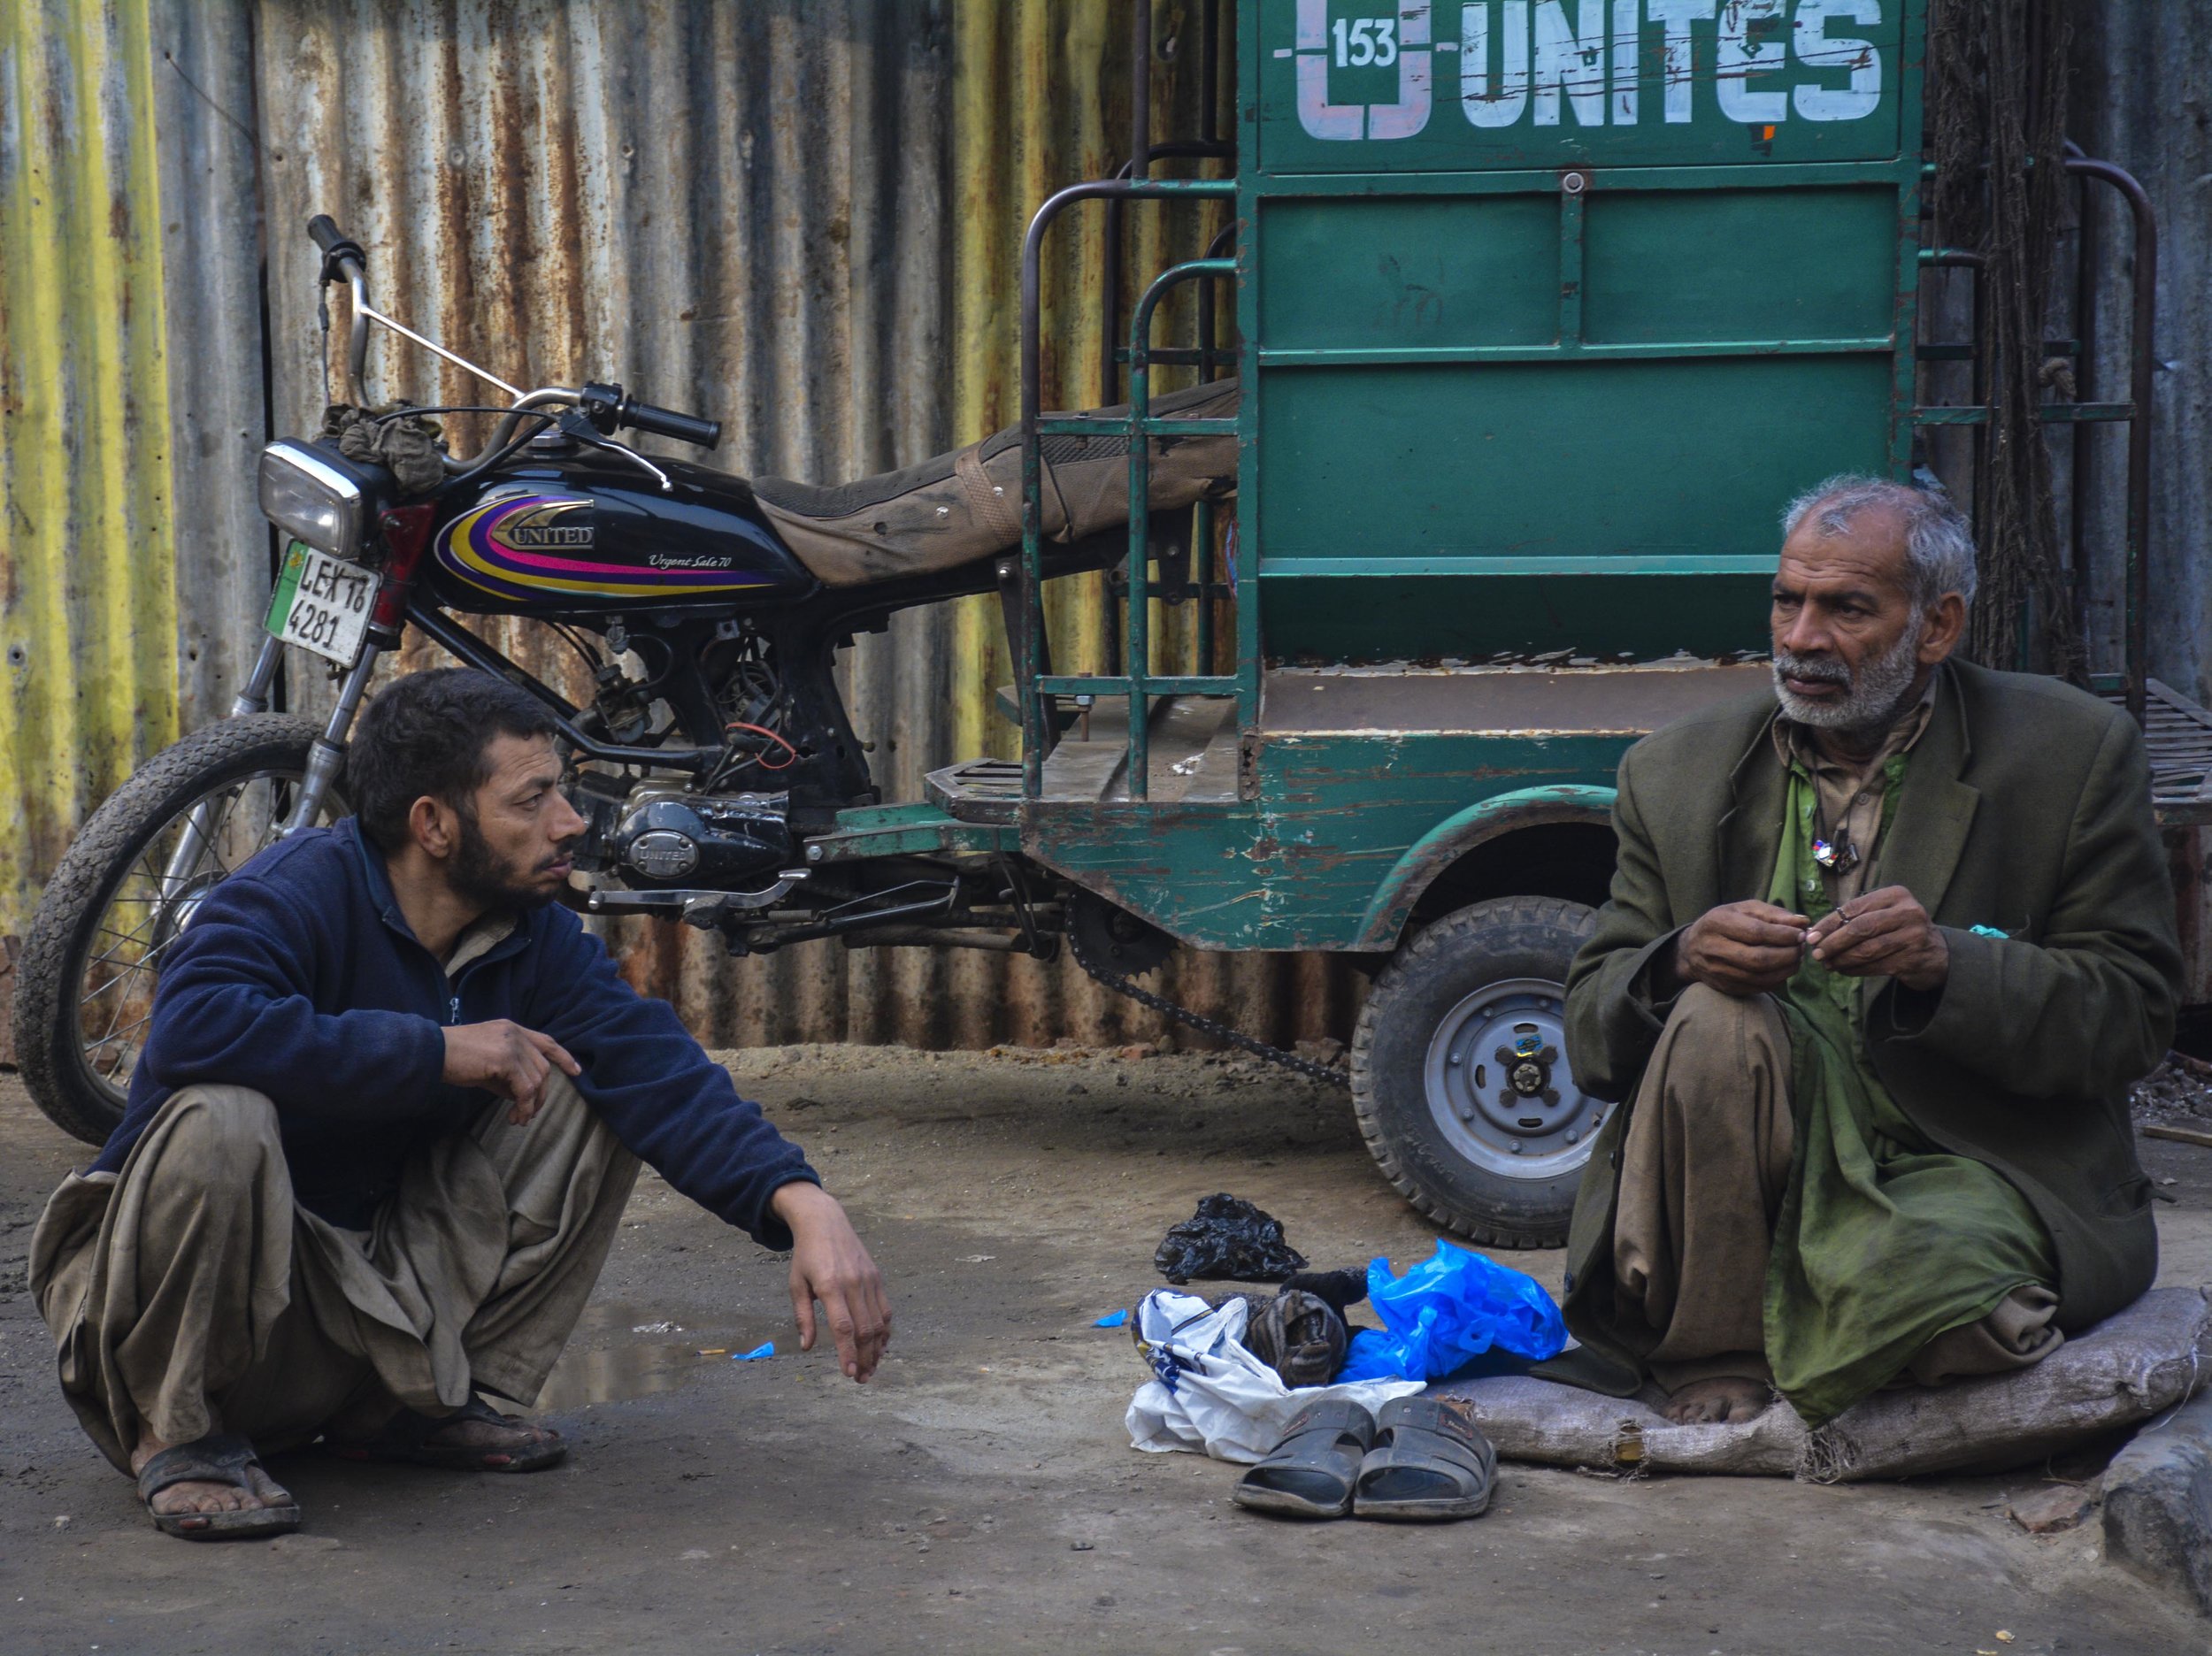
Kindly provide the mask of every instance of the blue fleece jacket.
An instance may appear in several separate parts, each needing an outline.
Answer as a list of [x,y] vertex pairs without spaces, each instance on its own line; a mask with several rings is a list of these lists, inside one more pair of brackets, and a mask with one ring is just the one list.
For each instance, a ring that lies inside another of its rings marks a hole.
[[168,1095],[191,1083],[225,1083],[256,1089],[274,1100],[296,1200],[333,1224],[365,1229],[418,1146],[466,1128],[493,1100],[488,1092],[444,1084],[442,1025],[507,1019],[551,1036],[582,1065],[578,1088],[626,1146],[681,1192],[772,1249],[790,1246],[790,1233],[768,1207],[774,1190],[793,1179],[819,1182],[805,1161],[706,1055],[665,1001],[641,997],[618,977],[604,947],[568,909],[551,905],[521,916],[514,932],[447,979],[443,966],[411,932],[378,853],[351,818],[283,840],[213,889],[164,962],[146,1046],[132,1080],[125,1116],[92,1166],[116,1171]]

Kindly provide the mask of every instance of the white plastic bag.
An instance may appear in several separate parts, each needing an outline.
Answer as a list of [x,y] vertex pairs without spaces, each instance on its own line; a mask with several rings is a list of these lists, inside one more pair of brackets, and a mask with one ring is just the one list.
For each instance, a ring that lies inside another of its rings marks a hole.
[[1294,1414],[1310,1402],[1338,1399],[1356,1401],[1373,1413],[1391,1399],[1423,1391],[1420,1381],[1377,1380],[1292,1389],[1241,1344],[1249,1310],[1240,1297],[1215,1308],[1196,1296],[1163,1289],[1148,1293],[1136,1309],[1136,1331],[1140,1345],[1158,1376],[1138,1390],[1125,1418],[1134,1448],[1156,1453],[1189,1450],[1237,1463],[1256,1462],[1271,1448]]

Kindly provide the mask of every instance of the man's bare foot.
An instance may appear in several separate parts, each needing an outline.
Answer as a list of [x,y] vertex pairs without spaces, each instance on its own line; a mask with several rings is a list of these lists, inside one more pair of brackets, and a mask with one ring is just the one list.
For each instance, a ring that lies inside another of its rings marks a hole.
[[1671,1395],[1663,1412],[1666,1419],[1674,1423],[1745,1423],[1763,1414],[1771,1399],[1771,1389],[1766,1382],[1744,1378],[1721,1377],[1692,1382]]
[[495,1422],[468,1414],[445,1420],[422,1439],[425,1446],[468,1450],[490,1454],[503,1453],[518,1457],[534,1455],[561,1443],[560,1434],[549,1429],[538,1427],[517,1416],[501,1415]]
[[[155,1492],[146,1504],[155,1515],[216,1513],[292,1506],[293,1496],[256,1463],[244,1470],[253,1487],[251,1492],[228,1482],[192,1480],[175,1483]],[[174,1445],[149,1435],[142,1437],[130,1460],[134,1476],[141,1472],[154,1455]]]
[[536,1470],[557,1462],[566,1453],[566,1445],[558,1432],[499,1412],[478,1396],[460,1409],[443,1416],[431,1416],[406,1408],[398,1409],[380,1431],[366,1438],[334,1439],[329,1446],[342,1458],[369,1460],[389,1460],[472,1471],[519,1472]]

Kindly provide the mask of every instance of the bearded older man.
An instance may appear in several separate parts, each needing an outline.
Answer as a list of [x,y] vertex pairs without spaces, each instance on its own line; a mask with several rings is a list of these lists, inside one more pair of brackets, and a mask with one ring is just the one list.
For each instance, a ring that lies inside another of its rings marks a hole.
[[1594,1147],[1571,1228],[1566,1322],[1583,1344],[1571,1376],[1624,1394],[1655,1379],[1675,1422],[1748,1421],[1778,1392],[1816,1426],[1881,1387],[2001,1372],[2030,1365],[2147,1289],[2157,1266],[2149,1186],[2132,1150],[2126,1088],[2162,1059],[2171,1034],[2180,967],[2171,894],[2151,807],[2145,746],[2124,713],[2058,681],[1954,661],[1975,588],[1974,546],[1957,509],[1935,491],[1846,475],[1793,502],[1772,591],[1773,693],[1691,716],[1637,744],[1620,766],[1615,820],[1619,857],[1609,899],[1569,977],[1567,1048],[1579,1082],[1599,1097],[1624,1100]]

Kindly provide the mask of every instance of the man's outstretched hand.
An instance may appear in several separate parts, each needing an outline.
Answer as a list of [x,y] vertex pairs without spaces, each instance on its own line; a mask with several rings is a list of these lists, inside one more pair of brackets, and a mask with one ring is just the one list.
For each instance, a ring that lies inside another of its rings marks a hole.
[[542,1107],[548,1085],[555,1068],[572,1077],[580,1075],[580,1063],[550,1037],[507,1020],[495,1020],[473,1024],[446,1026],[442,1031],[445,1050],[442,1079],[449,1085],[486,1089],[511,1100],[508,1120],[518,1125],[526,1124]]
[[892,1314],[879,1272],[840,1204],[818,1185],[800,1179],[780,1186],[771,1198],[771,1207],[794,1235],[790,1291],[803,1351],[813,1349],[818,1333],[815,1302],[819,1300],[835,1345],[843,1372],[856,1382],[866,1382],[876,1369],[890,1340]]

